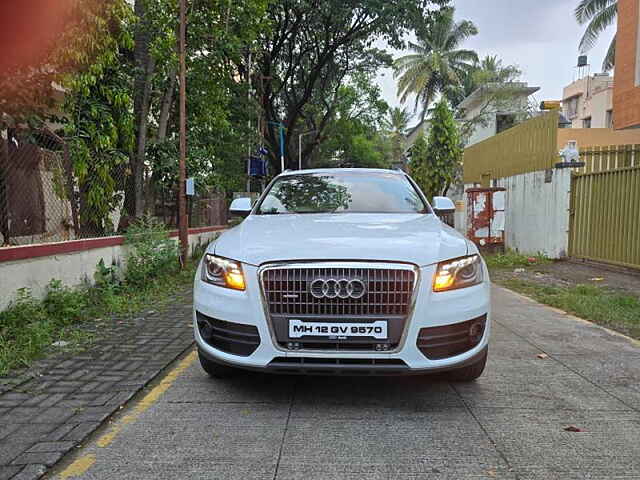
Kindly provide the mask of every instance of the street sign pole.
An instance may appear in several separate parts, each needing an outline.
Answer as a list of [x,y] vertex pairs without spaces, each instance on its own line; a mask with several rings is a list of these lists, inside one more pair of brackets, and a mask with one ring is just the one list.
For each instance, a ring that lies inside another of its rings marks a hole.
[[268,124],[277,126],[279,130],[280,148],[281,171],[284,172],[285,168],[285,147],[284,143],[285,139],[284,132],[286,128],[281,122],[277,122],[270,121]]
[[281,164],[281,171],[284,172],[285,168],[285,156],[284,135],[284,125],[280,124],[280,142]]
[[188,256],[188,228],[186,202],[186,158],[187,150],[186,127],[186,0],[180,0],[179,56],[180,68],[179,81],[180,85],[179,98],[180,124],[180,145],[179,168],[179,193],[178,197],[179,219],[179,223],[180,257],[182,268],[185,267]]

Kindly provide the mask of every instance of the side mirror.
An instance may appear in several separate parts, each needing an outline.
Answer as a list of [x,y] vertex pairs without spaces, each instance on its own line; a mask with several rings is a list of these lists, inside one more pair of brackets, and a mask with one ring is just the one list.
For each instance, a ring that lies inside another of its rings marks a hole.
[[239,198],[233,200],[230,206],[229,211],[232,216],[237,216],[245,218],[249,215],[252,209],[252,203],[251,199],[247,197]]
[[446,197],[433,197],[433,202],[432,206],[437,216],[441,217],[444,215],[451,214],[455,213],[455,205],[452,200]]

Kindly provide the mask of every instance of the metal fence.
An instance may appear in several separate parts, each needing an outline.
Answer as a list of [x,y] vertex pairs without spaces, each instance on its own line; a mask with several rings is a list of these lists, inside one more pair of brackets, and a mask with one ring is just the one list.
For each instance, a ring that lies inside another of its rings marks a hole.
[[[592,171],[575,175],[572,179],[570,214],[569,255],[578,258],[604,262],[622,266],[640,269],[640,166],[633,166],[601,171]],[[602,165],[604,157],[590,159],[586,168],[595,165]],[[619,149],[623,154],[623,163],[629,160],[629,149]]]
[[[108,236],[119,233],[130,221],[125,208],[125,194],[129,184],[130,171],[123,165],[104,172],[94,178],[80,178],[73,164],[67,143],[51,131],[44,129],[34,130],[8,130],[8,138],[0,138],[0,246],[23,245]],[[151,168],[147,167],[144,184],[144,201],[146,214],[155,217],[170,228],[175,228],[177,224],[177,188],[154,183]],[[198,195],[188,198],[189,227],[200,227],[225,224],[227,219],[225,194],[200,190]],[[101,189],[88,183],[100,181],[109,186],[101,196]]]
[[527,121],[486,140],[465,149],[463,163],[465,184],[480,184],[484,187],[489,187],[490,180],[531,172],[550,169],[559,161],[557,145],[558,119],[558,112],[554,111]]
[[590,173],[606,171],[627,167],[640,166],[640,145],[611,145],[613,146],[589,147],[580,151],[580,160],[585,163],[585,167],[575,170],[580,173]]

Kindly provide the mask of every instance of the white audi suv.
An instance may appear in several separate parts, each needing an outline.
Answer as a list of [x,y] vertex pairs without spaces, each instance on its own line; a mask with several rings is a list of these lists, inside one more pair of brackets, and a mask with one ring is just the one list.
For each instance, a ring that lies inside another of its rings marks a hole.
[[193,317],[195,338],[202,367],[214,377],[245,369],[279,373],[303,374],[386,375],[421,374],[448,371],[454,380],[472,381],[481,375],[486,363],[490,330],[490,284],[487,268],[475,245],[446,224],[438,216],[453,212],[453,203],[445,197],[435,197],[433,209],[413,180],[403,172],[371,169],[326,169],[286,172],[276,177],[253,206],[248,198],[233,200],[230,213],[247,218],[209,245],[195,276]]

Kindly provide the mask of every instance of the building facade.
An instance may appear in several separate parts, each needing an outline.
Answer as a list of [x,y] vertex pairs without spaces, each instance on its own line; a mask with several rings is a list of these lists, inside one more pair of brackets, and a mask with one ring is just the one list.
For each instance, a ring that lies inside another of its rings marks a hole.
[[529,98],[541,88],[533,87],[524,82],[513,82],[502,84],[489,84],[479,88],[461,102],[458,108],[462,115],[458,120],[461,129],[466,138],[465,146],[470,146],[483,141],[513,127],[528,117],[531,110]]
[[571,128],[612,128],[614,119],[613,113],[614,109],[613,101],[614,83],[613,79],[608,73],[601,73],[578,79],[563,89],[562,114],[571,122]]
[[614,125],[615,129],[639,128],[640,122],[640,2],[636,0],[618,0],[618,26],[616,42],[615,76],[616,80],[613,97],[613,104],[615,111]]

